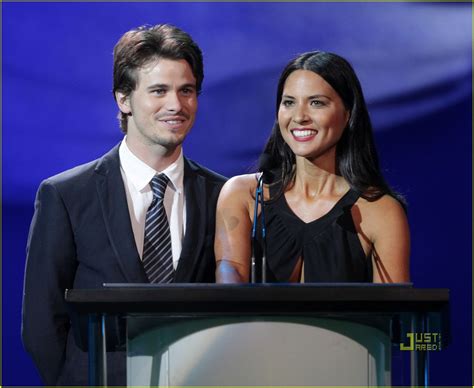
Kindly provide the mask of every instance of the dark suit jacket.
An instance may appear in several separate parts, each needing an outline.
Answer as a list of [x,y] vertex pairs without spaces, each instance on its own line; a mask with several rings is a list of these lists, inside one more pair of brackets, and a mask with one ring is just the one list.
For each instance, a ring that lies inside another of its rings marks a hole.
[[[118,145],[100,159],[67,171],[46,180],[40,185],[35,202],[35,210],[28,239],[22,315],[22,337],[25,348],[31,355],[46,385],[87,385],[87,353],[79,349],[74,342],[71,327],[71,319],[64,301],[64,290],[72,288],[99,288],[104,283],[141,283],[148,282],[137,251],[131,225],[124,184],[121,176]],[[213,249],[216,201],[225,178],[185,158],[184,177],[184,188],[186,201],[187,221],[182,250],[174,281],[182,283],[193,282],[211,283],[215,281],[215,261]],[[121,352],[109,354],[108,364],[109,385],[126,385],[125,374],[125,355]]]

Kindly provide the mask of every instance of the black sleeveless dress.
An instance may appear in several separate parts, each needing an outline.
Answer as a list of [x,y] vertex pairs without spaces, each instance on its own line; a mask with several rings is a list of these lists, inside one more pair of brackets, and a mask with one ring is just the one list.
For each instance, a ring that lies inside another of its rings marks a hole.
[[[304,282],[372,282],[372,262],[370,257],[366,257],[355,228],[350,209],[361,195],[351,188],[335,205],[329,212],[312,222],[306,223],[299,218],[290,208],[283,194],[277,200],[265,201],[265,215],[267,239],[266,245],[267,269],[267,282],[288,282],[300,257],[303,261],[304,275]],[[270,191],[272,199],[276,190],[272,188]],[[257,222],[261,224],[261,215]],[[261,234],[259,240],[261,245]]]

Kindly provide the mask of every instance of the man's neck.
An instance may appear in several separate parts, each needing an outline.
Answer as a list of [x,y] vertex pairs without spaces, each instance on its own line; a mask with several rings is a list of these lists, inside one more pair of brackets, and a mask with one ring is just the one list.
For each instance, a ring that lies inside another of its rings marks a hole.
[[138,142],[132,140],[128,137],[126,137],[126,143],[131,152],[138,158],[156,171],[162,171],[165,169],[177,160],[181,153],[182,146],[178,145],[172,149],[168,149],[158,144],[148,145]]

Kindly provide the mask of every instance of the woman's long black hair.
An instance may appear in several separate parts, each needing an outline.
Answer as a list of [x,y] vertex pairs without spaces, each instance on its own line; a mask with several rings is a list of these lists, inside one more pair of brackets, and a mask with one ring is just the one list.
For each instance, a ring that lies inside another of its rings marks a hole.
[[[299,55],[286,66],[281,75],[278,84],[276,104],[276,117],[278,113],[286,80],[291,73],[297,70],[309,70],[321,76],[338,93],[350,115],[348,123],[336,147],[336,173],[344,178],[354,190],[360,192],[362,197],[368,200],[375,200],[388,193],[405,205],[404,199],[392,190],[386,182],[380,170],[379,163],[372,132],[372,127],[367,108],[359,81],[351,65],[343,58],[335,54],[321,51],[314,51]],[[263,154],[268,156],[273,175],[280,188],[277,196],[282,195],[295,180],[295,155],[282,137],[277,119],[264,149]]]

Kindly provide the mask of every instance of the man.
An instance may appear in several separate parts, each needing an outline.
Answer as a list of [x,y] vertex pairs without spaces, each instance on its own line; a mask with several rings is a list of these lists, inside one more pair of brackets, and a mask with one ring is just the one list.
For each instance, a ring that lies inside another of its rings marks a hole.
[[[65,288],[100,288],[103,283],[184,282],[214,282],[215,262],[213,250],[216,200],[225,178],[185,158],[182,152],[182,143],[194,123],[203,77],[202,53],[190,36],[174,26],[158,25],[153,27],[142,27],[125,33],[114,48],[114,96],[118,105],[121,128],[126,134],[123,141],[100,159],[72,169],[44,181],[38,190],[28,242],[23,305],[22,337],[25,347],[32,357],[46,385],[87,385],[87,354],[75,345],[64,295]],[[108,385],[126,385],[124,352],[108,354]]]

